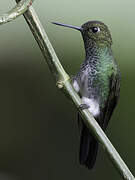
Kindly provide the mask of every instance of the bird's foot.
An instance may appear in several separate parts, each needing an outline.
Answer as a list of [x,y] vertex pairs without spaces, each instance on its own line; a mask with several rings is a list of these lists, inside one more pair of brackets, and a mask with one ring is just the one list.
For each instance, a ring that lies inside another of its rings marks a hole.
[[90,107],[86,104],[82,104],[80,105],[79,105],[78,109],[81,110],[88,109]]

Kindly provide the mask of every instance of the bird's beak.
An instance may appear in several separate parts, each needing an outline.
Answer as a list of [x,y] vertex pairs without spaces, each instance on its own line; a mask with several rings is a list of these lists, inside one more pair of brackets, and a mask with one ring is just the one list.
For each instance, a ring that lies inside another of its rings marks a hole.
[[53,24],[66,27],[78,30],[82,32],[82,28],[80,27],[69,25],[55,22],[52,22]]

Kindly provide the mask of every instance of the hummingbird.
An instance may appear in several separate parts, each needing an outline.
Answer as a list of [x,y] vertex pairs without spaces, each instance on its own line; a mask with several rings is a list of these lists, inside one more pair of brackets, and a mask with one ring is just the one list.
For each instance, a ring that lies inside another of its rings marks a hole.
[[[53,24],[70,28],[80,31],[83,39],[85,51],[85,58],[78,72],[72,79],[72,84],[75,90],[79,95],[82,101],[82,103],[79,108],[82,110],[87,108],[94,117],[102,129],[105,131],[114,109],[118,101],[120,89],[120,71],[117,64],[115,59],[111,48],[112,44],[112,38],[109,30],[107,26],[102,22],[93,20],[95,21],[89,21],[85,23],[80,27],[64,24],[53,22]],[[98,142],[93,135],[89,130],[83,121],[80,115],[78,117],[80,129],[80,143],[79,158],[80,164],[85,165],[88,169],[92,169],[95,165],[98,149]]]

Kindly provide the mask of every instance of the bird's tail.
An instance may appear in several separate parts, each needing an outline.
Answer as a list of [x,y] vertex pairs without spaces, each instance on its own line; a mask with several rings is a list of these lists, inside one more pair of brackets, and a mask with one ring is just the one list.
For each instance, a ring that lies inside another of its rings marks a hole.
[[89,131],[85,124],[82,121],[83,126],[81,131],[80,142],[80,149],[79,156],[80,164],[85,165],[88,169],[92,169],[95,164],[98,150],[98,143],[91,133]]

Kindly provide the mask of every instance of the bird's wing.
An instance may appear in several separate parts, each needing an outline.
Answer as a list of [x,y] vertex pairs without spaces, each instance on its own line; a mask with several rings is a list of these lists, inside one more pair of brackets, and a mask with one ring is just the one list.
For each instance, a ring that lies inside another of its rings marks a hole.
[[103,114],[102,115],[102,122],[103,124],[101,125],[103,129],[104,130],[105,130],[111,117],[111,116],[116,105],[119,97],[120,87],[120,72],[119,72],[115,75],[113,74],[110,78],[110,90],[108,98],[104,109],[102,109]]

